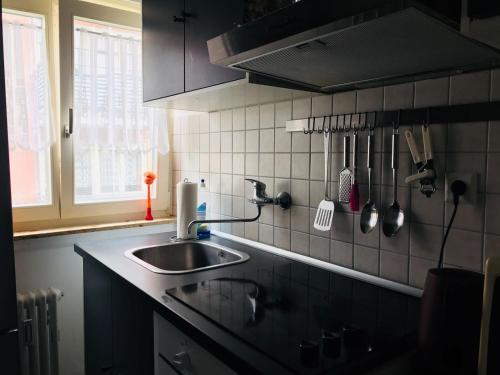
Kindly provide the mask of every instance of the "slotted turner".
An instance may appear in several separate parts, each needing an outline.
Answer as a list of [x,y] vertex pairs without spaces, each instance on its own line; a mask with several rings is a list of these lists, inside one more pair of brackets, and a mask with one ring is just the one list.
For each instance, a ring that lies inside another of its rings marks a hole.
[[335,208],[334,203],[329,196],[329,170],[330,136],[330,132],[324,132],[324,158],[325,168],[324,172],[325,192],[325,197],[319,204],[314,223],[314,228],[321,231],[329,231],[331,227]]

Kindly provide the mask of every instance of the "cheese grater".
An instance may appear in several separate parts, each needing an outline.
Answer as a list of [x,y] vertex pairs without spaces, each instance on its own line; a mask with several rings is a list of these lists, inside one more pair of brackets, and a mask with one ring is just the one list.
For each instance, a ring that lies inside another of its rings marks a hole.
[[339,175],[339,203],[349,203],[350,199],[350,195],[352,180],[352,173],[349,168],[350,146],[350,135],[346,135],[344,138],[344,164],[342,169]]

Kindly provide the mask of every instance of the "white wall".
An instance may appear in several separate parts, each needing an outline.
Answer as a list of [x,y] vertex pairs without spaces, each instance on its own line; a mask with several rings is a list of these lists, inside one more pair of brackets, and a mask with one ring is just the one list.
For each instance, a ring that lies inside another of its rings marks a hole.
[[60,374],[65,375],[84,375],[83,299],[83,285],[82,258],[74,252],[73,245],[78,242],[134,236],[175,230],[172,225],[155,225],[141,228],[134,228],[70,235],[65,235],[36,239],[16,240],[15,245],[16,279],[18,292],[33,290],[40,288],[55,287],[63,291],[64,297],[59,305],[60,351]]

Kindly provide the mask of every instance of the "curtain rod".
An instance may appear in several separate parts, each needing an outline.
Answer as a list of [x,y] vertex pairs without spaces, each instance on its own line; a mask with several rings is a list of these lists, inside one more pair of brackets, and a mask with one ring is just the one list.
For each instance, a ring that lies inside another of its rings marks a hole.
[[141,39],[137,39],[133,37],[127,37],[119,35],[109,34],[109,33],[93,31],[85,28],[84,28],[79,27],[75,28],[75,31],[85,32],[96,35],[101,36],[105,35],[113,38],[127,40],[138,42],[141,42]]

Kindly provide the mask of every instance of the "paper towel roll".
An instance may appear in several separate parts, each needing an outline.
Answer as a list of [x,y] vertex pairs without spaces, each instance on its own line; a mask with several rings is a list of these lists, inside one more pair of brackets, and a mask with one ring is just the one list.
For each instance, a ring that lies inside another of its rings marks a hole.
[[191,229],[191,233],[188,232],[188,226],[191,221],[196,220],[197,196],[198,188],[198,184],[186,180],[182,182],[177,183],[177,237],[180,239],[189,239],[196,238],[196,225]]

